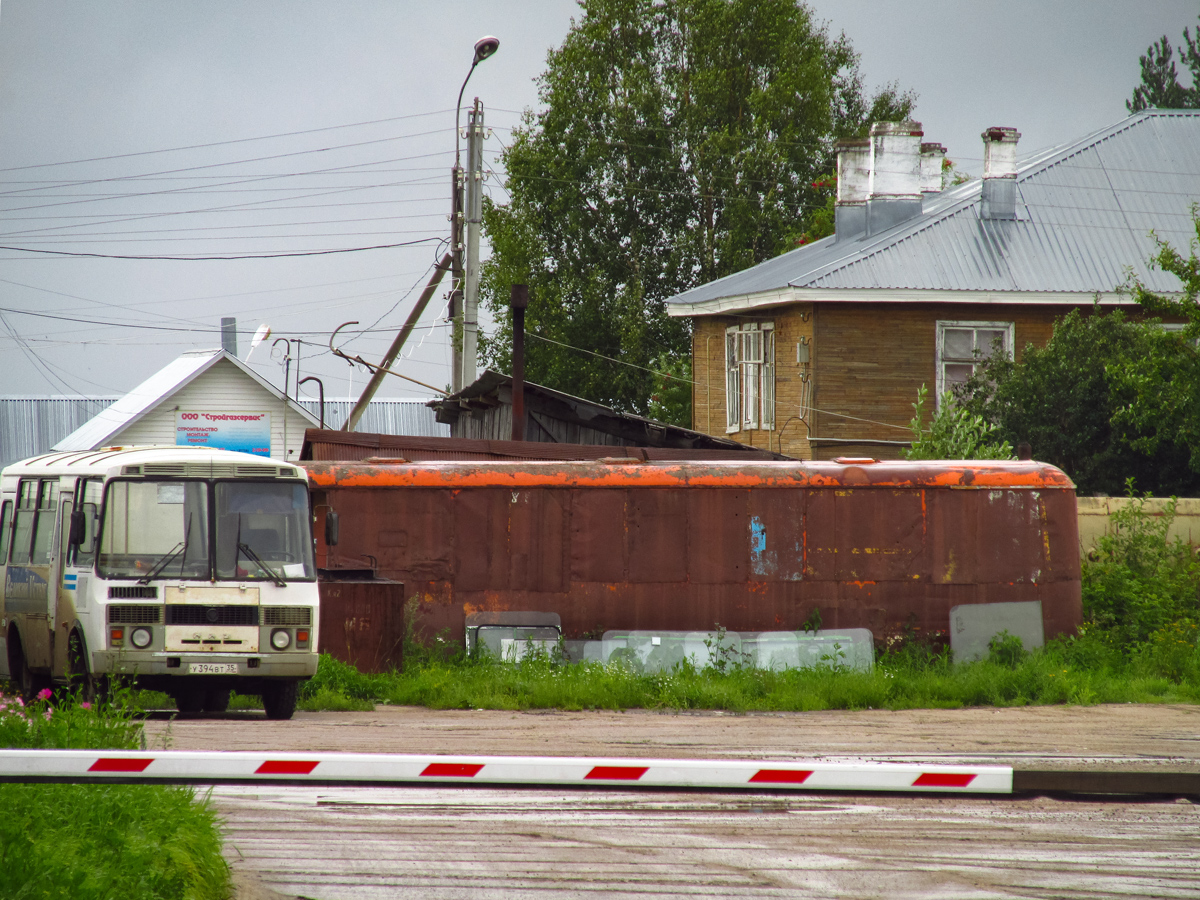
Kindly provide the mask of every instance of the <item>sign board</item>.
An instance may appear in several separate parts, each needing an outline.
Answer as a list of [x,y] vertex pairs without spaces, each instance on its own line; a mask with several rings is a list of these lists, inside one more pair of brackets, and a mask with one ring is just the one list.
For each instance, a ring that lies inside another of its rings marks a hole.
[[269,457],[271,450],[271,414],[266,412],[176,411],[176,446],[198,446],[242,452]]

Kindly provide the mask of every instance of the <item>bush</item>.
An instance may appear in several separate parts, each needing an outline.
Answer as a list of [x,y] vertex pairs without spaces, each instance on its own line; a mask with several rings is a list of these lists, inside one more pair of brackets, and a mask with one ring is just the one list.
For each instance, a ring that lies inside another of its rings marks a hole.
[[1160,518],[1145,511],[1145,498],[1137,498],[1130,492],[1132,502],[1112,515],[1112,531],[1101,538],[1094,560],[1085,561],[1082,570],[1083,603],[1085,620],[1096,628],[1108,633],[1116,644],[1128,651],[1149,640],[1152,634],[1179,620],[1200,618],[1200,564],[1189,545],[1181,539],[1169,540],[1167,534],[1175,514],[1174,499]]

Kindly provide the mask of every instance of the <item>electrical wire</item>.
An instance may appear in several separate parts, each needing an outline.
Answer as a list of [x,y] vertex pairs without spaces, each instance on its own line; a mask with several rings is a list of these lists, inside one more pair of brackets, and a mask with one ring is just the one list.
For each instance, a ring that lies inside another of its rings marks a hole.
[[263,254],[249,254],[214,256],[191,255],[185,256],[113,254],[67,251],[7,246],[0,246],[1,250],[58,256],[129,260],[198,261],[221,261],[319,256],[387,249],[416,245],[433,241],[440,242],[443,238],[430,237],[417,240],[378,245],[308,251],[283,252]]

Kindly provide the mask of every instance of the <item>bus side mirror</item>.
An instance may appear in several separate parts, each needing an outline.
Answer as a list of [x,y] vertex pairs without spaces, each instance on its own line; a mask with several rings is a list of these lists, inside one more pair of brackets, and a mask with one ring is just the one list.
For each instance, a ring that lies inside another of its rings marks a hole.
[[71,546],[78,547],[84,542],[85,534],[85,518],[82,509],[76,509],[71,512],[69,524],[68,543]]
[[338,513],[332,510],[327,510],[325,518],[325,544],[328,546],[334,546],[338,544],[339,530],[339,520]]

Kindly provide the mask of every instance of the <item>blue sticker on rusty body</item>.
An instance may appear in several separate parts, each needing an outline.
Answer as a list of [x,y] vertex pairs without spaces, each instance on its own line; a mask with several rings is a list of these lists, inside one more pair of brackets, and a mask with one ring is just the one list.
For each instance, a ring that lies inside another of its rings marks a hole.
[[765,524],[759,516],[752,516],[749,520],[751,572],[755,576],[780,580],[798,581],[803,579],[803,551],[798,541],[794,546],[793,567],[785,564],[783,572],[780,568],[779,554],[777,550],[767,550],[767,532]]

